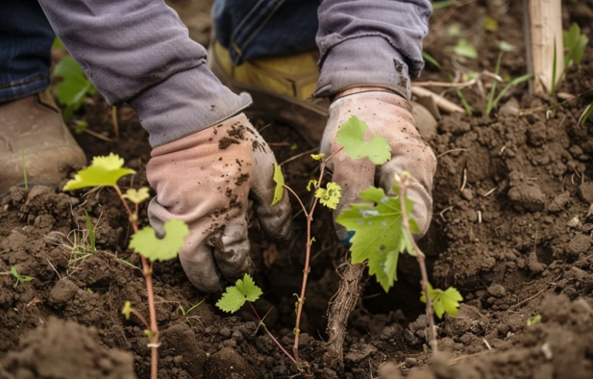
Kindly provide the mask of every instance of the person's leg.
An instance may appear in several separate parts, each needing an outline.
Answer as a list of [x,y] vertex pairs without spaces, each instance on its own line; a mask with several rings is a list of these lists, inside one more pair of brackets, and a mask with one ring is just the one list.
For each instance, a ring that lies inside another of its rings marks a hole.
[[54,33],[39,5],[36,0],[8,0],[3,2],[0,14],[0,103],[21,98],[40,92],[49,86],[51,59],[50,49],[54,38]]
[[64,168],[68,166],[81,166],[85,164],[85,156],[72,137],[63,122],[60,111],[50,94],[44,91],[50,83],[51,47],[55,34],[36,0],[4,0],[0,8],[0,197],[11,187],[24,182],[23,159],[27,169],[27,179],[30,186],[36,183],[57,185],[66,173]]

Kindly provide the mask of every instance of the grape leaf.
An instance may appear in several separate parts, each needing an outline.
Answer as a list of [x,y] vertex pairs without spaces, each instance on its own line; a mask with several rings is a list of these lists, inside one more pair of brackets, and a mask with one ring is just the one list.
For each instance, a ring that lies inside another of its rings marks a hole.
[[[398,259],[401,252],[407,249],[412,253],[411,243],[403,229],[400,202],[399,198],[387,196],[382,188],[370,187],[360,193],[362,201],[376,205],[372,206],[364,204],[350,204],[350,209],[344,211],[337,217],[336,222],[344,226],[348,231],[355,231],[350,240],[351,244],[352,263],[361,263],[368,260],[369,274],[374,275],[383,288],[387,292],[396,279],[396,272]],[[405,202],[411,232],[420,232],[417,224],[409,215],[413,207],[413,202],[407,198]],[[399,187],[395,185],[391,188],[399,197]]]
[[157,237],[152,227],[146,227],[133,234],[130,241],[129,247],[146,258],[152,261],[164,261],[176,258],[180,250],[183,246],[185,237],[189,234],[189,229],[183,220],[172,219],[166,222],[163,227],[165,231],[165,235],[162,239]]
[[322,188],[317,189],[315,193],[315,197],[320,199],[321,204],[331,209],[336,209],[337,206],[341,197],[341,188],[336,182],[330,182],[326,185],[326,189]]
[[364,136],[367,127],[366,123],[355,116],[351,116],[342,126],[337,133],[336,142],[344,147],[344,150],[351,159],[359,159],[367,157],[376,165],[385,164],[391,157],[391,148],[386,139],[378,134],[374,134],[373,140],[366,142]]
[[140,204],[141,203],[150,197],[149,192],[149,188],[147,187],[142,187],[137,190],[132,188],[128,189],[126,193],[122,197],[125,198],[136,204]]
[[63,115],[66,120],[72,113],[80,108],[83,103],[85,98],[96,93],[96,89],[90,80],[87,78],[82,69],[74,59],[70,56],[66,56],[57,64],[54,70],[54,76],[64,78],[61,82],[56,85],[56,91],[58,100],[61,104],[66,106]]
[[215,305],[224,312],[233,313],[240,309],[246,301],[254,302],[263,294],[262,290],[256,285],[251,277],[246,273],[243,278],[238,280],[234,286],[230,286],[226,288],[226,291],[221,298]]
[[66,191],[88,187],[109,186],[115,186],[118,180],[125,175],[134,174],[134,170],[126,168],[122,168],[124,160],[112,152],[109,156],[100,156],[94,157],[91,166],[88,167],[78,172],[72,180],[68,181],[63,190]]
[[[446,313],[456,317],[458,313],[459,303],[463,298],[459,292],[455,288],[451,287],[444,291],[439,289],[433,289],[432,285],[428,282],[428,292],[432,302],[432,306],[438,318],[442,318],[443,314]],[[424,303],[426,303],[425,293],[422,292],[420,300]]]
[[275,188],[274,195],[271,205],[273,206],[281,200],[283,196],[284,190],[283,185],[284,187],[284,179],[280,165],[274,164],[274,174],[273,179],[276,184]]

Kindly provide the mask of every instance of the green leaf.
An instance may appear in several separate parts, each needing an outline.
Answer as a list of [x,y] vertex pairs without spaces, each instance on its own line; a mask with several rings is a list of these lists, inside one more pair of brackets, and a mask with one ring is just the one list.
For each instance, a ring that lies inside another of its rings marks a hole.
[[447,28],[447,35],[451,37],[456,37],[460,36],[461,32],[461,25],[457,23],[454,23]]
[[351,159],[359,159],[367,157],[376,165],[385,164],[391,157],[391,148],[386,139],[378,134],[374,134],[371,141],[365,142],[364,135],[367,128],[366,123],[355,116],[351,116],[342,126],[339,130],[337,134],[336,142],[344,147],[344,150]]
[[321,204],[331,209],[336,209],[337,206],[341,197],[341,187],[337,183],[333,182],[329,182],[326,187],[326,189],[322,188],[317,189],[315,193],[315,197],[320,199]]
[[35,278],[29,276],[21,275],[17,272],[17,270],[15,266],[11,266],[10,272],[16,279],[16,281],[12,287],[17,288],[18,284],[31,281]]
[[89,187],[108,186],[115,186],[118,180],[125,175],[134,174],[134,170],[126,168],[122,168],[124,160],[112,152],[109,156],[100,156],[94,157],[91,166],[88,167],[78,172],[73,180],[68,181],[63,190],[66,191]]
[[[387,196],[382,188],[371,187],[359,193],[363,202],[374,204],[374,206],[363,204],[350,204],[350,209],[343,211],[336,220],[348,230],[354,232],[351,241],[352,263],[361,263],[368,260],[369,274],[374,275],[383,288],[387,292],[396,279],[397,265],[399,254],[406,249],[411,247],[411,243],[403,229],[401,207],[399,198]],[[414,220],[408,217],[411,232],[419,232],[419,228]],[[406,198],[406,213],[409,217],[413,207],[413,202]],[[391,188],[399,196],[399,187],[395,185]]]
[[275,188],[274,195],[271,205],[273,206],[281,200],[283,196],[284,190],[283,185],[284,187],[284,179],[282,171],[280,165],[274,164],[274,174],[273,179],[276,184]]
[[230,286],[226,288],[226,292],[222,295],[221,299],[215,305],[224,312],[233,313],[240,309],[246,301],[253,302],[257,300],[263,293],[261,289],[256,285],[251,277],[246,273],[243,278],[238,280],[234,286]]
[[128,189],[126,193],[122,197],[125,198],[136,204],[140,204],[141,203],[150,197],[149,192],[149,188],[147,187],[142,187],[137,190],[132,188]]
[[[432,306],[439,320],[446,313],[456,317],[458,313],[459,303],[463,298],[459,292],[455,288],[451,287],[444,291],[437,289],[433,289],[432,285],[428,282],[428,292],[432,302]],[[420,300],[424,303],[426,303],[425,293],[422,292]]]
[[593,111],[593,102],[590,104],[589,104],[579,119],[578,125],[584,125],[588,120],[590,116]]
[[317,186],[318,182],[318,181],[314,179],[310,179],[306,187],[307,191],[311,191],[312,187],[313,189]]
[[317,154],[311,154],[311,158],[314,160],[318,161],[322,159],[325,155],[324,153],[321,153]]
[[496,20],[490,17],[488,17],[483,20],[482,25],[484,29],[491,32],[495,32],[498,31],[498,24]]
[[454,53],[459,56],[468,58],[473,59],[475,59],[479,56],[475,47],[469,44],[468,40],[461,38],[463,39],[459,39],[458,43],[454,48]]
[[146,258],[152,261],[164,261],[176,258],[180,250],[183,246],[185,237],[189,234],[189,229],[184,221],[173,219],[166,222],[163,227],[165,231],[165,235],[162,239],[157,237],[153,228],[149,227],[144,228],[132,235],[130,242],[129,247]]
[[70,56],[66,56],[57,64],[54,70],[54,76],[64,78],[61,82],[56,85],[56,89],[58,100],[61,104],[66,106],[64,117],[66,118],[74,111],[78,110],[83,103],[85,98],[89,95],[96,93],[96,89],[90,80],[86,76],[81,68],[75,60]]

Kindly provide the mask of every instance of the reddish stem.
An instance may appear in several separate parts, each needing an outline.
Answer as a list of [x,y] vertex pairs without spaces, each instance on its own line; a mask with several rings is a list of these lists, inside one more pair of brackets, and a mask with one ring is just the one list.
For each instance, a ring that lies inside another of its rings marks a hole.
[[259,322],[259,323],[267,333],[269,336],[274,342],[284,353],[295,365],[298,365],[297,361],[291,356],[288,352],[271,333],[267,328],[265,324],[262,320],[252,303],[249,301],[247,301],[251,307],[252,310],[257,318]]
[[[158,334],[159,334],[156,316],[152,277],[152,265],[149,265],[145,257],[141,255],[142,271],[145,278],[147,293],[150,318],[150,329],[151,334],[149,337],[151,352],[151,379],[157,379],[158,373]],[[138,226],[133,216],[134,215],[124,198],[119,188],[116,184],[114,187],[128,214],[131,225],[135,235],[138,231]]]

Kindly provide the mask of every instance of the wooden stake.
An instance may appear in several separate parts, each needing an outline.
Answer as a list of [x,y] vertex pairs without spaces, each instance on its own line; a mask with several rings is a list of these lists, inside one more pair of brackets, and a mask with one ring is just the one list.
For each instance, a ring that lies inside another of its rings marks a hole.
[[564,51],[562,33],[562,23],[561,0],[524,0],[525,28],[525,38],[527,54],[528,71],[534,75],[533,83],[530,83],[530,93],[550,92],[552,86],[552,82],[554,67],[554,55],[556,55],[555,79],[556,83],[564,69]]

